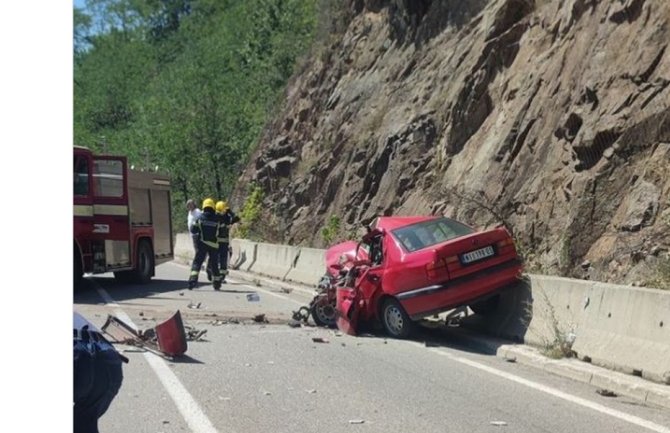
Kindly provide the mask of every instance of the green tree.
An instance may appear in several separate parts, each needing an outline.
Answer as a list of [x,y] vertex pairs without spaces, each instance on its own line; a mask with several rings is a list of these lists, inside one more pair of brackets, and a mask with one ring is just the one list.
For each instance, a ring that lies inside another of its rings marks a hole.
[[101,151],[127,155],[131,164],[140,169],[158,169],[172,175],[174,212],[183,213],[183,204],[187,198],[201,199],[207,196],[219,199],[228,197],[237,178],[259,138],[263,127],[277,102],[298,58],[309,50],[316,21],[315,0],[88,0],[86,10],[75,10],[74,115],[74,142]]

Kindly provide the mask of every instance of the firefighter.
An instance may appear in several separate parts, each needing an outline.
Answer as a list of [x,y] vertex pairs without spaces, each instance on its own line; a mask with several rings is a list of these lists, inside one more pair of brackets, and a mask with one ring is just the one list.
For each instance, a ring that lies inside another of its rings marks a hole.
[[203,201],[202,212],[194,224],[191,230],[193,233],[198,235],[198,248],[192,266],[188,284],[189,291],[197,285],[199,273],[202,265],[206,257],[208,257],[208,262],[213,275],[213,285],[215,290],[219,290],[221,286],[221,276],[219,272],[218,259],[218,243],[217,236],[221,227],[220,217],[215,214],[215,204],[213,199],[208,198]]
[[218,240],[219,242],[219,260],[223,282],[225,282],[226,275],[228,274],[228,262],[230,255],[230,238],[229,240],[230,232],[230,227],[234,224],[240,221],[240,219],[227,205],[226,201],[217,202],[217,211],[221,209],[220,217],[221,219],[221,226]]
[[[223,284],[228,273],[228,260],[230,255],[229,232],[230,226],[240,221],[240,218],[230,209],[228,207],[226,201],[218,201],[216,204],[216,213],[220,220],[221,224],[218,236],[218,243],[219,247],[218,252],[218,256],[220,268],[220,272],[222,276],[222,282]],[[211,278],[211,270],[208,263],[207,272],[208,278]]]

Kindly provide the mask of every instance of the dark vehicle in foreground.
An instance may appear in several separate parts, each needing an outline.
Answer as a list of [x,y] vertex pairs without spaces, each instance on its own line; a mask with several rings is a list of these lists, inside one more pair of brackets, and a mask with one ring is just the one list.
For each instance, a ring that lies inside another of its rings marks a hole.
[[326,254],[327,270],[331,282],[330,299],[334,295],[336,308],[334,316],[338,327],[345,332],[355,334],[358,321],[380,321],[387,333],[392,337],[405,338],[411,333],[414,323],[422,318],[465,305],[470,306],[475,312],[483,313],[495,308],[497,292],[509,285],[516,282],[522,270],[522,263],[518,256],[510,233],[503,227],[480,231],[452,219],[436,216],[417,216],[413,217],[379,217],[360,242],[355,244],[351,241],[333,246]]

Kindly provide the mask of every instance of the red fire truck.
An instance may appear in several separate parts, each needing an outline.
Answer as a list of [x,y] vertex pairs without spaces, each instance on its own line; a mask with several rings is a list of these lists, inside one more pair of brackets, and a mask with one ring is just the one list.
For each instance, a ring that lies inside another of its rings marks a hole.
[[155,272],[155,265],[172,260],[174,244],[172,234],[170,183],[169,177],[153,172],[142,172],[129,169],[125,156],[95,155],[87,148],[75,146],[74,151],[74,286],[78,287],[85,272],[94,274],[113,272],[117,279],[126,282],[148,283]]

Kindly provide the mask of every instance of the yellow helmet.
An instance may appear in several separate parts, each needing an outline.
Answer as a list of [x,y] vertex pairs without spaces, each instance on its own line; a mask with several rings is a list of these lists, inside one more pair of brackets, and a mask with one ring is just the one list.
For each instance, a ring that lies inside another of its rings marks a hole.
[[218,201],[216,204],[216,205],[215,209],[217,213],[223,213],[225,210],[225,202],[223,201]]
[[209,207],[210,209],[211,207],[214,211],[215,205],[214,200],[211,198],[207,198],[203,201],[202,208],[204,210]]

